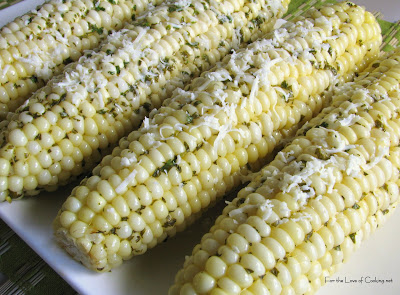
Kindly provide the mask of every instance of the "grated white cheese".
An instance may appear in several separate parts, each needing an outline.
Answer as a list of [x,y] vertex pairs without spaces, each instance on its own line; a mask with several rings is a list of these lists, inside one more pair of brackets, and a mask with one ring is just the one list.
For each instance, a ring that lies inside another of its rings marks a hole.
[[137,172],[138,171],[134,170],[121,182],[122,183],[118,185],[116,189],[115,188],[116,193],[120,194],[123,193],[128,186],[135,178],[137,174]]
[[384,157],[389,154],[390,144],[386,145],[387,146],[378,145],[378,153],[372,159],[368,164],[364,164],[362,168],[365,170],[368,170],[372,168],[382,160],[383,158]]
[[328,20],[325,16],[321,15],[323,16],[321,16],[315,20],[315,24],[318,26],[324,26],[326,27],[326,31],[331,32],[333,30],[333,26],[332,22]]
[[281,201],[279,210],[281,215],[285,216],[289,216],[291,212],[291,211],[288,207],[287,203],[286,202],[282,202]]
[[359,177],[361,172],[361,166],[364,164],[361,158],[354,155],[355,154],[350,154],[347,159],[346,164],[345,173],[350,176],[353,177]]
[[274,207],[271,201],[272,200],[266,199],[264,203],[260,205],[259,204],[259,209],[262,214],[261,213],[261,218],[264,220],[268,220],[271,216],[273,211],[273,207]]
[[132,165],[130,164],[132,164],[137,161],[137,160],[136,156],[132,153],[129,157],[125,157],[121,158],[121,165],[124,167],[128,167]]
[[192,4],[192,0],[179,0],[177,1],[172,1],[173,4],[177,6],[182,7],[184,9],[188,7]]
[[206,51],[209,51],[211,47],[211,41],[208,37],[203,35],[200,35],[194,38],[195,43],[196,42],[198,42],[198,43],[201,48],[205,48]]
[[74,92],[72,95],[71,101],[75,106],[79,106],[80,104],[84,99],[84,97],[78,92]]
[[259,80],[260,80],[259,76],[256,76],[253,82],[249,96],[249,101],[250,105],[253,105],[254,101],[259,89]]
[[103,109],[105,106],[103,96],[100,90],[97,94],[97,98],[98,106],[99,109]]
[[273,13],[275,15],[277,15],[281,9],[282,5],[282,1],[278,0],[268,0],[270,1],[266,1],[265,4]]
[[218,81],[222,82],[227,80],[231,81],[233,80],[228,70],[227,70],[223,68],[220,68],[215,71],[211,72],[206,72],[204,76],[208,79],[212,81]]
[[295,222],[297,222],[303,220],[311,220],[312,218],[310,214],[306,213],[300,213],[303,215],[295,218],[294,217],[292,218],[289,219]]
[[55,36],[57,41],[58,41],[63,44],[69,47],[69,45],[68,38],[64,37],[60,32],[56,30],[57,31],[54,31]]
[[115,109],[119,111],[121,114],[123,112],[123,108],[119,105],[120,104],[114,103]]
[[248,186],[247,185],[244,189],[245,191],[254,192],[255,190],[255,188]]
[[283,19],[277,19],[273,27],[273,29],[278,29],[282,27],[283,25],[287,23],[287,21]]

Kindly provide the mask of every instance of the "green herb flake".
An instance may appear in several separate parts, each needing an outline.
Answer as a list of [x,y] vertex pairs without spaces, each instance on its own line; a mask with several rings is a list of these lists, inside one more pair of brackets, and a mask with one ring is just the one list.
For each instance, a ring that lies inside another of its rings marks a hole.
[[196,113],[195,113],[191,115],[190,113],[186,112],[186,122],[187,124],[191,124],[192,123],[194,119],[198,118],[199,115]]
[[250,22],[254,23],[253,24],[259,27],[261,24],[265,22],[265,19],[259,15],[258,16]]
[[171,217],[171,215],[167,215],[166,220],[162,226],[165,228],[166,228],[174,226],[177,220],[176,219]]
[[328,160],[330,157],[328,153],[322,149],[321,148],[317,148],[315,152],[316,155],[318,159],[323,160]]
[[168,8],[168,12],[171,13],[177,11],[175,12],[179,12],[183,10],[183,7],[178,5],[174,5],[176,4],[173,5],[169,7]]
[[191,47],[198,48],[199,42],[186,42],[186,46],[187,45]]
[[381,120],[377,119],[376,121],[375,119],[375,126],[378,128],[382,128],[384,126]]
[[187,142],[185,140],[184,145],[186,152],[189,152],[190,150],[190,148]]
[[96,6],[95,5],[95,10],[98,11],[105,11],[105,8],[104,7]]
[[290,84],[290,87],[285,79],[281,84],[281,87],[284,89],[288,90],[292,90],[292,86]]
[[331,65],[327,63],[326,62],[324,69],[325,70],[329,70],[335,75],[339,74],[338,73],[337,69]]
[[37,83],[38,81],[38,80],[37,76],[34,76],[34,75],[30,77],[30,79],[33,83]]
[[326,122],[323,122],[317,126],[316,125],[317,129],[319,127],[328,128],[329,126],[330,125]]
[[310,231],[305,237],[304,241],[306,242],[309,241],[309,240],[312,236],[313,235],[313,231]]
[[150,27],[151,25],[148,21],[144,21],[136,24],[139,26],[144,27]]
[[353,233],[349,235],[350,238],[355,245],[356,241],[356,233]]
[[337,251],[341,251],[341,246],[339,245],[332,248]]
[[154,173],[153,172],[153,177],[158,177],[162,172],[167,173],[168,173],[168,171],[174,167],[177,167],[178,171],[181,169],[179,165],[176,163],[177,159],[177,156],[175,156],[174,159],[167,160],[162,167],[156,169]]
[[104,28],[102,27],[98,28],[96,24],[88,23],[89,27],[89,29],[93,32],[95,32],[99,34],[100,35],[102,35],[104,32]]
[[278,271],[277,268],[273,267],[275,268],[271,269],[271,271],[270,271],[273,275],[277,277],[279,273],[279,269]]

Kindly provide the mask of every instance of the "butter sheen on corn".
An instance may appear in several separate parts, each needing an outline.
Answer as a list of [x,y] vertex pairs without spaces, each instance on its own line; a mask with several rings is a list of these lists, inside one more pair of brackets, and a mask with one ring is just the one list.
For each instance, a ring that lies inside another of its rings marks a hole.
[[399,165],[400,119],[398,113],[400,102],[400,49],[371,64],[366,72],[360,74],[355,83],[348,83],[334,91],[332,105],[301,128],[294,140],[281,151],[269,165],[253,175],[251,183],[239,192],[237,197],[226,207],[209,232],[202,239],[177,275],[169,294],[314,294],[325,282],[325,277],[329,277],[374,230],[384,222],[397,205],[399,198]]
[[[371,15],[360,7],[343,3],[327,7],[321,11],[311,10],[308,18],[299,18],[293,23],[289,22],[261,39],[225,58],[221,64],[203,74],[184,89],[177,89],[171,98],[166,100],[161,108],[152,112],[149,118],[145,118],[141,128],[120,141],[120,145],[93,170],[93,175],[82,182],[65,202],[55,222],[55,233],[61,245],[75,258],[91,269],[106,271],[135,255],[140,254],[181,230],[214,201],[239,183],[241,173],[248,163],[255,163],[273,150],[285,134],[298,128],[301,122],[308,120],[321,109],[326,102],[321,96],[322,92],[340,80],[349,79],[373,57],[377,54],[381,40],[379,26]],[[350,23],[342,23],[340,17],[349,19]]]
[[275,19],[283,14],[287,9],[288,1],[210,1],[211,5],[205,2],[193,0],[181,2],[169,2],[152,8],[119,31],[112,33],[98,49],[86,52],[77,63],[72,63],[64,69],[63,74],[55,77],[32,97],[13,114],[9,114],[6,120],[0,123],[0,201],[9,200],[23,196],[37,194],[41,189],[54,190],[59,186],[69,183],[78,176],[89,171],[117,144],[119,139],[136,127],[152,108],[160,106],[162,101],[178,86],[182,87],[191,79],[218,62],[232,49],[251,39],[251,30],[268,31]]
[[44,4],[36,10],[17,18],[1,29],[0,36],[0,92],[0,117],[4,118],[8,112],[13,112],[21,105],[38,89],[43,86],[54,76],[60,73],[65,65],[77,60],[82,56],[84,51],[96,48],[112,31],[121,29],[127,21],[131,22],[145,10],[162,2],[158,0],[150,1],[146,0],[142,1],[121,0],[113,1],[98,0],[94,1],[82,0],[71,0],[65,1],[53,0]]

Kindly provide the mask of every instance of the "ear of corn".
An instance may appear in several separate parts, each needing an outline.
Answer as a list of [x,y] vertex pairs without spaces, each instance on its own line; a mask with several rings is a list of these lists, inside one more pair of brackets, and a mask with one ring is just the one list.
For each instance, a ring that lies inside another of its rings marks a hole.
[[93,1],[81,0],[75,0],[63,1],[53,0],[41,6],[41,8],[18,18],[1,29],[0,38],[0,96],[0,115],[4,118],[6,113],[15,111],[34,91],[43,86],[51,78],[60,73],[66,64],[79,59],[85,50],[96,48],[105,37],[113,30],[120,30],[124,23],[133,19],[145,10],[163,2],[159,0],[152,1],[148,0],[131,1],[125,0],[112,1],[98,0]]
[[[98,51],[87,52],[79,61],[68,66],[63,74],[54,78],[5,121],[1,123],[1,146],[0,153],[1,161],[5,163],[2,167],[2,185],[0,189],[0,199],[17,198],[24,194],[36,194],[40,188],[51,190],[70,181],[84,172],[89,172],[112,147],[125,135],[140,123],[144,116],[153,108],[158,106],[178,86],[182,86],[205,69],[216,63],[234,47],[238,47],[241,41],[248,41],[251,35],[246,34],[247,27],[254,27],[254,19],[262,19],[256,27],[267,30],[269,21],[283,14],[287,7],[287,0],[272,11],[267,8],[264,1],[214,2],[210,5],[201,1],[193,1],[180,4],[168,4],[159,6],[123,29],[110,35]],[[243,28],[236,30],[238,26]]]
[[[239,182],[240,171],[249,163],[253,163],[270,153],[287,131],[298,128],[300,121],[307,120],[320,110],[324,102],[320,94],[349,72],[356,66],[363,67],[363,58],[369,59],[378,52],[380,36],[378,26],[372,16],[361,8],[343,4],[328,7],[320,11],[312,10],[310,18],[287,23],[281,28],[243,49],[233,53],[211,71],[204,73],[183,90],[177,90],[171,98],[165,101],[164,106],[145,119],[141,128],[120,141],[120,145],[93,170],[93,175],[82,182],[65,202],[55,222],[56,237],[69,253],[88,267],[100,271],[106,271],[135,255],[140,254],[184,228],[185,224],[192,221],[201,211]],[[338,15],[346,15],[351,23],[342,24]],[[362,45],[358,40],[358,34],[363,37]],[[343,65],[338,69],[333,69],[339,62]]]
[[185,261],[184,268],[177,274],[175,284],[170,290],[171,294],[313,294],[338,265],[347,260],[349,256],[372,231],[386,219],[386,214],[394,209],[399,199],[399,162],[400,120],[398,112],[400,104],[400,49],[390,56],[373,63],[372,72],[367,75],[362,74],[356,83],[350,83],[337,89],[333,98],[333,106],[328,108],[302,128],[295,139],[281,151],[271,163],[255,174],[252,182],[238,193],[237,197],[224,210],[208,234],[204,235],[200,244],[195,247],[191,256]]

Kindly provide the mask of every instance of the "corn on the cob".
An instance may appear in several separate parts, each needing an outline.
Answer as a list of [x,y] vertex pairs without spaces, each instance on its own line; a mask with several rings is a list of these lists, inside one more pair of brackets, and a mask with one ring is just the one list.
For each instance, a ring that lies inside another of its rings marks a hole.
[[200,244],[195,247],[191,256],[185,261],[184,268],[176,275],[176,284],[169,290],[171,294],[312,294],[324,283],[324,279],[357,248],[362,240],[385,219],[384,215],[396,206],[399,198],[400,138],[400,118],[398,112],[400,105],[400,50],[373,64],[374,71],[359,79],[335,90],[333,105],[301,128],[293,142],[284,148],[268,166],[264,167],[225,209],[208,234],[204,235]]
[[24,193],[35,194],[38,188],[53,189],[70,181],[76,176],[84,172],[89,172],[121,137],[131,131],[133,126],[138,126],[143,117],[154,107],[160,106],[162,100],[168,96],[176,86],[182,86],[193,77],[217,62],[233,47],[239,46],[239,36],[246,42],[250,37],[234,28],[243,26],[243,30],[253,26],[253,19],[259,19],[259,27],[267,31],[269,21],[283,14],[287,7],[286,0],[272,10],[266,7],[265,1],[214,2],[210,5],[202,1],[185,1],[180,7],[177,3],[157,6],[156,12],[152,11],[132,25],[127,25],[124,29],[109,36],[99,51],[86,53],[79,62],[67,67],[63,74],[51,80],[48,85],[38,92],[5,121],[0,124],[2,128],[0,158],[5,163],[1,174],[4,180],[0,189],[0,199],[19,197]]
[[[334,83],[335,73],[347,74],[356,64],[360,65],[365,55],[371,58],[378,50],[380,37],[378,26],[372,16],[361,8],[342,3],[309,13],[314,17],[287,23],[281,28],[246,48],[234,53],[211,71],[204,73],[184,90],[177,90],[171,98],[165,101],[165,105],[145,119],[141,128],[120,141],[120,145],[93,170],[93,175],[76,188],[65,202],[55,223],[55,231],[61,244],[77,259],[90,268],[105,271],[138,254],[143,253],[183,227],[186,222],[237,183],[242,168],[264,156],[275,147],[283,131],[298,126],[299,120],[311,118],[314,111],[320,111],[323,102],[320,93]],[[338,15],[346,15],[352,24],[342,24]],[[344,65],[337,70],[332,69],[340,61]],[[358,43],[358,35],[362,36],[363,44]]]
[[54,0],[45,4],[39,9],[16,19],[1,30],[0,41],[0,99],[0,117],[4,118],[7,113],[15,111],[35,91],[42,86],[51,78],[61,72],[65,65],[80,58],[85,50],[96,48],[105,37],[113,30],[120,30],[125,22],[134,19],[150,6],[160,4],[162,0],[140,0],[136,1],[128,0],[109,1],[103,0],[90,1],[86,0],[76,0],[64,1]]

